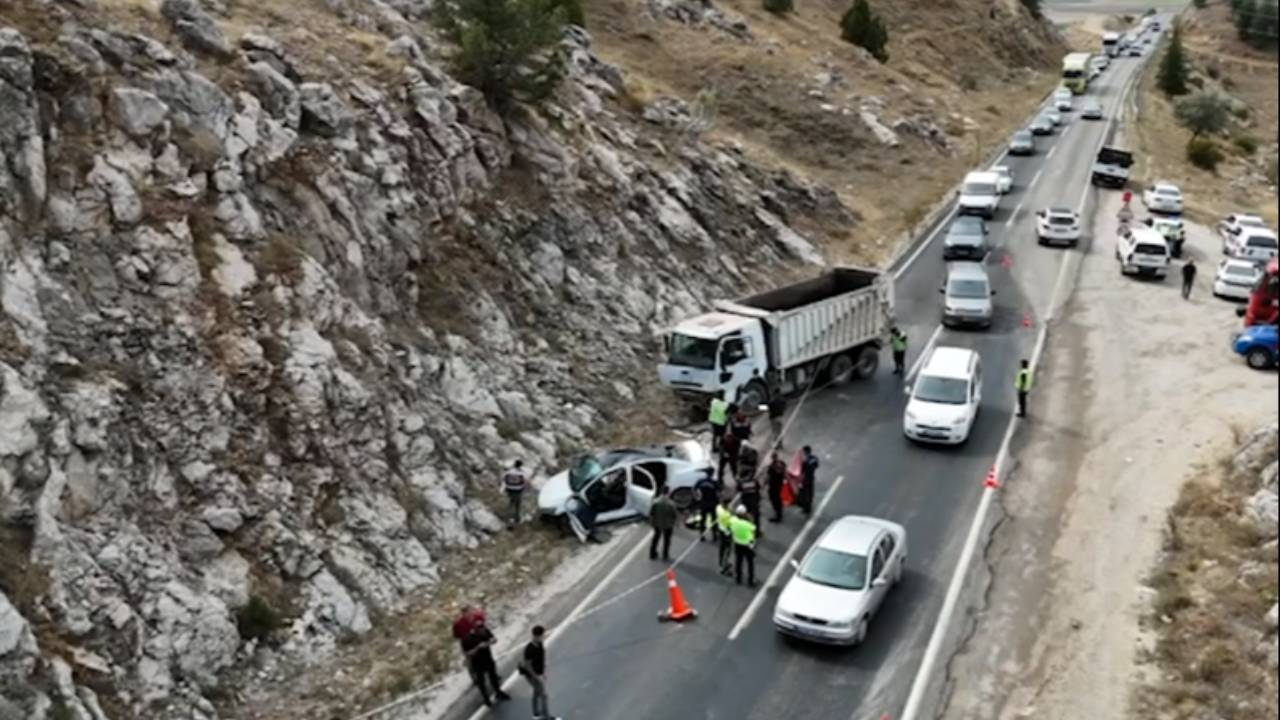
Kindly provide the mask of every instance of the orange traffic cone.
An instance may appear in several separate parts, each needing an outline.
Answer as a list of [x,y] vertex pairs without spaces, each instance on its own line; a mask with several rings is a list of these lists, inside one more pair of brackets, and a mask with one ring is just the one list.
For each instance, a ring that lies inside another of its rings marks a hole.
[[663,622],[671,621],[680,622],[697,617],[697,612],[686,601],[682,591],[678,585],[673,568],[666,571],[670,598],[670,608],[660,613],[658,619]]
[[992,466],[987,475],[984,482],[984,486],[987,488],[999,488],[999,483],[994,465]]

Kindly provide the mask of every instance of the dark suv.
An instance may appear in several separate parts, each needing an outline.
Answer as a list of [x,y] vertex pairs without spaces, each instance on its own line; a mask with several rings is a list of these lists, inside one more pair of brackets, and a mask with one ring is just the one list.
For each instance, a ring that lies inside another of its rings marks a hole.
[[944,260],[971,260],[980,261],[984,259],[988,251],[987,242],[988,230],[986,224],[981,218],[969,216],[961,216],[954,219],[948,228],[944,239],[943,252]]

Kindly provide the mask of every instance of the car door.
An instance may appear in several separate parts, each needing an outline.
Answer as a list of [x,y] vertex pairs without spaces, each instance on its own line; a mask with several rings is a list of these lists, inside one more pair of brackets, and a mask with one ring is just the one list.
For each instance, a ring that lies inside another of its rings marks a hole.
[[721,341],[718,353],[718,363],[720,370],[720,382],[722,387],[732,389],[734,396],[730,400],[737,400],[736,396],[752,379],[756,364],[753,360],[754,350],[752,339],[742,336],[731,336]]
[[590,485],[586,495],[593,509],[598,513],[596,517],[597,523],[608,523],[634,516],[629,499],[627,467],[613,468]]
[[881,549],[884,554],[886,565],[886,574],[891,586],[893,582],[900,577],[902,562],[896,540],[892,533],[886,533],[880,542]]
[[650,472],[638,465],[634,465],[629,468],[629,477],[627,489],[629,509],[635,514],[644,517],[648,516],[656,491],[657,484],[656,480]]
[[873,614],[877,612],[890,584],[887,565],[885,556],[877,541],[872,557],[870,578],[872,578],[868,601],[868,614]]

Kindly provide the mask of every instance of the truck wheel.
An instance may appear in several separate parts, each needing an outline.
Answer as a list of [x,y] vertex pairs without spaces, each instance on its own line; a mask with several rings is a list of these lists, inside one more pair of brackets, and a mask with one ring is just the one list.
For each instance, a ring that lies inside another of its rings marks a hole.
[[842,385],[848,382],[853,377],[855,366],[853,359],[847,354],[841,354],[832,358],[831,365],[828,373],[830,382],[835,385]]
[[739,392],[738,403],[739,407],[746,409],[750,413],[754,413],[760,406],[768,401],[768,392],[764,383],[759,380],[752,380]]
[[1270,351],[1265,348],[1258,347],[1250,350],[1246,356],[1246,361],[1249,366],[1256,370],[1262,370],[1271,367],[1275,361]]
[[865,346],[858,351],[855,367],[856,376],[860,379],[867,379],[874,375],[878,367],[880,358],[879,349],[873,346]]

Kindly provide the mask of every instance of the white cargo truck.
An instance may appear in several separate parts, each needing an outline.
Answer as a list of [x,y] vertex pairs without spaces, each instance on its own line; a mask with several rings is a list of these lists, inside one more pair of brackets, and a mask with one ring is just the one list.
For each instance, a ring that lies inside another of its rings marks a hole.
[[1122,35],[1118,32],[1105,32],[1102,39],[1102,49],[1106,56],[1113,58],[1118,57],[1122,48]]
[[660,381],[685,400],[702,404],[718,393],[743,407],[753,409],[773,399],[802,391],[816,381],[842,383],[853,377],[869,377],[878,367],[880,349],[887,341],[893,315],[892,276],[879,271],[839,266],[816,278],[733,301],[716,301],[713,312],[684,320],[664,334],[665,360],[659,367]]

